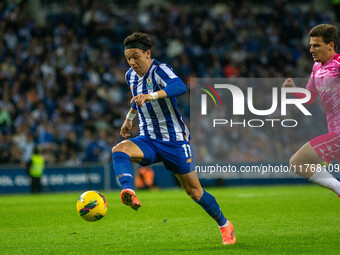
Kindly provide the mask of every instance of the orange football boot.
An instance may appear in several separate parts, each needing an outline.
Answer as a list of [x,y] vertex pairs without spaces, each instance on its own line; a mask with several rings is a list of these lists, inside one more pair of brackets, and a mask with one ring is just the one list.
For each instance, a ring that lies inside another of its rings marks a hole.
[[229,221],[228,221],[226,226],[220,228],[222,237],[222,244],[235,244],[236,242],[236,237],[234,233],[234,229],[233,224]]
[[133,209],[137,211],[139,207],[141,207],[142,206],[140,201],[139,200],[136,196],[134,191],[130,189],[123,189],[121,193],[121,197],[122,203],[126,205],[131,207]]

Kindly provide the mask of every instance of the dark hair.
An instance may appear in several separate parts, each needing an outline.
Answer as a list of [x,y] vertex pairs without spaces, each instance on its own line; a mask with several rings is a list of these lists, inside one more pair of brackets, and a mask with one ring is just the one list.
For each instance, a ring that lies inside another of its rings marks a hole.
[[336,27],[332,25],[328,24],[321,24],[312,28],[308,34],[311,37],[321,37],[324,43],[328,44],[331,42],[335,43],[334,44],[334,50],[336,50],[338,45],[338,32]]
[[139,32],[134,32],[134,33],[130,35],[125,38],[123,43],[125,47],[130,44],[139,43],[140,43],[147,47],[145,48],[151,49],[152,45],[152,44],[151,40],[147,34]]

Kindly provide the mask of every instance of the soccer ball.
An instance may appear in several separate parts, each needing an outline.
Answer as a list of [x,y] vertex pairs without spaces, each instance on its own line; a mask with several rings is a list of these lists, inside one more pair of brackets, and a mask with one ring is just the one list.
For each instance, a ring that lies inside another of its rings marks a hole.
[[107,211],[107,203],[105,197],[99,192],[92,190],[91,191],[87,191],[82,194],[81,195],[78,199],[77,204],[77,211],[82,218],[87,221],[97,221],[103,218],[105,215]]

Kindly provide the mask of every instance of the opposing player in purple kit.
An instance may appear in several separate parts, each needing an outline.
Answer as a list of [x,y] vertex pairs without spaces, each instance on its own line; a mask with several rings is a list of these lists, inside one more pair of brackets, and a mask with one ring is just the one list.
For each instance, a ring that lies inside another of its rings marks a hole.
[[[311,94],[311,99],[305,104],[312,104],[320,94],[322,106],[326,114],[329,133],[321,135],[304,144],[290,159],[290,166],[293,171],[309,180],[333,191],[340,197],[340,182],[332,176],[322,164],[324,162],[330,163],[331,161],[336,160],[340,163],[340,54],[335,53],[338,43],[338,32],[335,26],[327,24],[320,24],[311,29],[309,33],[310,39],[310,51],[315,62],[306,88]],[[290,78],[283,83],[283,87],[295,87],[294,81]],[[297,98],[302,98],[306,96],[301,93],[294,93],[293,96]]]
[[234,244],[236,240],[233,224],[225,218],[215,198],[201,187],[195,168],[192,149],[189,143],[189,132],[177,108],[176,97],[186,93],[186,86],[168,65],[151,58],[151,40],[147,34],[137,32],[128,36],[124,41],[125,49],[124,53],[130,67],[125,76],[133,96],[131,100],[132,105],[121,128],[121,135],[125,138],[129,137],[133,119],[138,114],[140,135],[137,137],[125,140],[113,147],[112,151],[114,171],[122,187],[121,197],[123,204],[129,206],[135,210],[142,206],[133,189],[133,171],[130,160],[144,166],[159,162],[163,163],[165,167],[176,175],[186,193],[206,211],[217,223],[221,231],[223,244]]

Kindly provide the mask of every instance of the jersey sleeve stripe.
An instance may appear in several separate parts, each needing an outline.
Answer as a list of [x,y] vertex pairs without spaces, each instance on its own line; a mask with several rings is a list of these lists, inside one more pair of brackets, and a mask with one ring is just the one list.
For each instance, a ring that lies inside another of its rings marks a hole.
[[170,68],[163,64],[160,64],[155,73],[162,79],[166,87],[166,83],[172,79],[177,78],[178,78],[178,76],[174,74],[174,73]]

